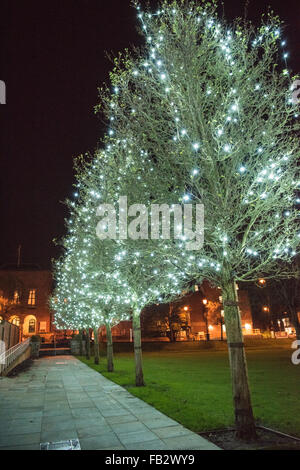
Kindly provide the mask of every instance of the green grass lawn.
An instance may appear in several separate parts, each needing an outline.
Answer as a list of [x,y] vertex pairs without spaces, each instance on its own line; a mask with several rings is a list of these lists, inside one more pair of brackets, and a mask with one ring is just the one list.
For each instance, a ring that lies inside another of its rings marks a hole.
[[[129,352],[115,353],[115,373],[106,373],[106,361],[103,351],[100,366],[95,366],[92,359],[88,361],[83,357],[79,359],[115,382],[127,388],[130,392],[190,429],[197,432],[232,426],[234,422],[231,388],[229,363],[226,349],[221,350],[217,349],[206,350],[186,347],[182,344],[173,350],[145,351],[143,355],[144,372],[146,387],[134,387],[134,363],[133,354]],[[300,365],[296,366],[291,363],[291,356],[290,341],[284,345],[265,346],[251,347],[247,350],[250,383],[255,417],[258,423],[300,437]]]

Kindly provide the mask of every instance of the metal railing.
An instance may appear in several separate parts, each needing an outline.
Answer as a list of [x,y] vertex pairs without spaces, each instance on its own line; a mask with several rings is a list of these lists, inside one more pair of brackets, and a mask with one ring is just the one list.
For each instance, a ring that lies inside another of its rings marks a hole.
[[5,351],[0,354],[0,376],[29,346],[30,344],[30,338],[29,338],[24,341],[20,343],[17,344],[9,349]]
[[[20,339],[20,329],[18,326],[11,323],[7,321],[3,320],[4,321],[0,321],[0,340],[5,342],[6,348],[8,349],[15,345],[19,343]],[[2,352],[1,350],[0,353]]]

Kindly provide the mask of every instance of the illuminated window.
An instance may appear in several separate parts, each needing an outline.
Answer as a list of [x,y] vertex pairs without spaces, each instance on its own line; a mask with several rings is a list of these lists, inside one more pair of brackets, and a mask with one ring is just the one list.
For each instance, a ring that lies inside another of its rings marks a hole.
[[36,303],[36,289],[31,289],[29,292],[28,305],[34,306]]
[[289,318],[283,318],[282,321],[284,325],[285,328],[287,328],[291,326],[290,323],[290,322]]
[[35,333],[36,327],[36,323],[35,319],[30,319],[29,321],[28,328],[28,332],[31,333]]
[[0,317],[0,322],[4,321],[3,320],[3,317],[1,315]]
[[20,318],[16,316],[12,318],[11,323],[17,326],[20,326]]
[[39,327],[40,332],[46,332],[47,323],[45,321],[41,321],[43,322],[40,322],[40,329]]
[[14,292],[14,296],[13,300],[15,304],[19,304],[20,302],[19,292],[16,290]]

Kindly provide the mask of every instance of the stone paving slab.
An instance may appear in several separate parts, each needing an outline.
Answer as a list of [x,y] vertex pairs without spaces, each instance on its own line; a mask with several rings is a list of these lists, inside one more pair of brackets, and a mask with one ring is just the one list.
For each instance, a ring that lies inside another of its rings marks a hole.
[[82,450],[220,450],[214,444],[192,432],[146,403],[130,394],[127,390],[111,381],[87,366],[72,356],[53,356],[35,360],[32,367],[18,376],[10,378],[0,378],[0,450],[11,449],[17,450],[33,449],[38,450],[40,443],[73,439],[79,438]]

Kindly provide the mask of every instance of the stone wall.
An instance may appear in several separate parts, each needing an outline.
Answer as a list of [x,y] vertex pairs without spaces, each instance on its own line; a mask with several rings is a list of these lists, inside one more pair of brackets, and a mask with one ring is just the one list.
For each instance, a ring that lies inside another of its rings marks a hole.
[[[70,342],[71,354],[74,355],[80,355],[80,341],[77,339],[71,339]],[[82,341],[82,354],[86,354],[85,341]]]

